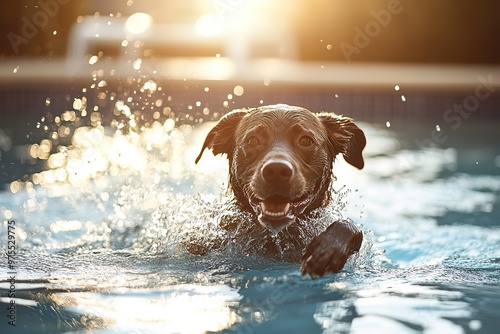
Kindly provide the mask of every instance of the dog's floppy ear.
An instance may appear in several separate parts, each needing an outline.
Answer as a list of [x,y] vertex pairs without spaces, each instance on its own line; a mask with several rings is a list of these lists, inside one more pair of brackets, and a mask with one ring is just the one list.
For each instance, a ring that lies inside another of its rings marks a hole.
[[225,153],[229,155],[233,152],[235,145],[235,140],[234,136],[237,127],[242,118],[247,114],[247,110],[235,110],[222,117],[213,129],[208,134],[201,150],[194,163],[198,163],[205,149],[212,149],[214,155],[223,154]]
[[330,113],[319,113],[318,117],[326,128],[328,135],[328,140],[330,148],[334,156],[339,153],[342,153],[346,162],[361,170],[364,166],[364,162],[362,152],[366,144],[366,139],[363,131],[355,124],[351,118],[345,117]]

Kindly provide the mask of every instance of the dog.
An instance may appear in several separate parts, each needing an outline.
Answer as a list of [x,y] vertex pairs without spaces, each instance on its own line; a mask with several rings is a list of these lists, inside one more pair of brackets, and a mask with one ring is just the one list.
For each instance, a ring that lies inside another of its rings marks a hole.
[[[212,150],[214,155],[226,154],[229,162],[229,185],[241,210],[252,213],[256,223],[276,234],[285,229],[290,229],[298,219],[307,221],[313,210],[329,205],[333,163],[338,154],[342,154],[346,162],[359,169],[365,167],[362,152],[366,144],[364,132],[349,118],[331,113],[322,113],[316,114],[304,108],[282,104],[278,104],[250,109],[237,109],[223,116],[208,134],[195,163],[199,161],[205,149]],[[336,220],[322,232],[313,238],[302,253],[301,262],[301,272],[314,278],[341,271],[350,255],[359,251],[363,240],[362,231],[349,219]]]

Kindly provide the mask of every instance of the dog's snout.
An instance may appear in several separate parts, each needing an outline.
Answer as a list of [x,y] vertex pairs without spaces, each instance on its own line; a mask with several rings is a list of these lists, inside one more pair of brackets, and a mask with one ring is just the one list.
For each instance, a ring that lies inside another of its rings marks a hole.
[[278,159],[273,159],[266,162],[262,167],[261,172],[263,177],[266,182],[274,184],[286,183],[289,182],[292,177],[294,172],[293,167],[291,163],[285,160],[281,159],[277,160]]

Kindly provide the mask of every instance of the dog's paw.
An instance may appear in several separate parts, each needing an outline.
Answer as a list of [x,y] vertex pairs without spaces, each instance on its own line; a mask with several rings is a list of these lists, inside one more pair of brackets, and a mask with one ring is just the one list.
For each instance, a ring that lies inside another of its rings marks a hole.
[[360,229],[355,225],[353,221],[349,219],[335,221],[322,233],[314,238],[306,248],[301,260],[301,271],[303,275],[309,274],[312,278],[323,277],[325,274],[338,272],[342,270],[349,256],[353,253],[359,251],[363,239],[363,235]]

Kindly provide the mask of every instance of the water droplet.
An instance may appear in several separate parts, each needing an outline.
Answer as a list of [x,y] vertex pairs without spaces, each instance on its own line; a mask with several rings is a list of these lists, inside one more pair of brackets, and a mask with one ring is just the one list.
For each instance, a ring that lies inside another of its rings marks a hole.
[[406,102],[406,97],[403,95],[401,95],[401,100],[404,102]]
[[73,104],[73,109],[78,110],[82,108],[82,100],[77,98],[75,98]]
[[244,92],[244,88],[242,86],[238,85],[234,87],[233,91],[234,95],[238,96],[242,96]]
[[386,121],[386,127],[389,128],[391,127],[391,123],[388,121]]
[[438,132],[442,130],[441,129],[439,125],[436,125],[436,129]]
[[264,84],[265,86],[269,86],[271,84],[271,80],[269,79],[264,79]]
[[18,72],[19,68],[19,66],[16,66],[13,70],[13,72],[14,74]]
[[96,55],[92,55],[94,56],[90,57],[89,62],[90,65],[94,65],[98,60],[98,56]]
[[400,90],[400,86],[399,85],[395,85],[394,87],[395,91],[399,91]]
[[6,219],[10,219],[14,216],[13,215],[11,211],[6,209],[4,212],[4,216]]
[[329,44],[326,46],[327,50],[332,50],[333,46],[330,44]]
[[48,106],[50,106],[51,100],[48,96],[45,101],[45,105]]
[[169,107],[165,107],[163,110],[163,114],[166,116],[168,116],[171,112],[171,108]]
[[136,70],[140,70],[142,64],[142,60],[143,59],[140,58],[136,59],[133,63],[133,68]]
[[145,82],[141,90],[142,91],[149,91],[147,92],[152,93],[156,91],[157,89],[157,84],[153,80],[149,80]]
[[482,325],[481,321],[479,320],[471,320],[469,323],[469,328],[474,331],[477,331],[481,329]]
[[165,121],[164,125],[163,125],[166,131],[172,131],[174,129],[175,125],[175,121],[172,119],[170,118]]

